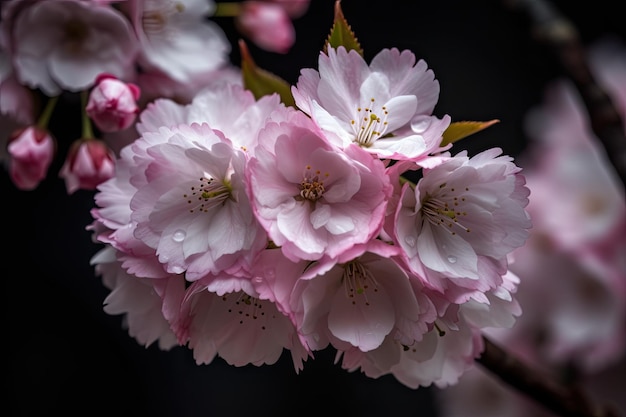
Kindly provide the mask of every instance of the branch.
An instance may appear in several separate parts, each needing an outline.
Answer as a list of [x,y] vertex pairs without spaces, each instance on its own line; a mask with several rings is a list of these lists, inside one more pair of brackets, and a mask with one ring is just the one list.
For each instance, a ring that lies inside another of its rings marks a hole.
[[613,166],[622,183],[626,187],[626,136],[624,132],[624,123],[620,115],[610,97],[596,81],[590,70],[584,49],[575,26],[552,5],[549,0],[510,0],[506,2],[512,9],[524,12],[530,20],[532,33],[541,41],[551,47],[558,59],[566,75],[572,80],[579,92],[589,114],[592,129],[604,148],[609,161]]
[[483,340],[485,348],[481,356],[476,361],[503,381],[556,414],[563,417],[619,417],[614,410],[604,407],[593,406],[582,392],[577,388],[560,384],[551,376],[538,369],[534,369],[511,355],[483,335]]

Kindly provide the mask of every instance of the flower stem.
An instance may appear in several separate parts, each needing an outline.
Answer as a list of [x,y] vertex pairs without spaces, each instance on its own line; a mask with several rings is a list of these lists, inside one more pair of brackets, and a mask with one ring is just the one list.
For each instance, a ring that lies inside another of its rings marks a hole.
[[82,133],[81,137],[84,139],[89,139],[94,138],[94,134],[91,121],[88,115],[87,116],[86,108],[88,96],[87,97],[88,92],[84,90],[80,92],[81,108]]
[[37,122],[37,127],[41,129],[46,130],[50,119],[54,109],[55,108],[59,98],[58,95],[49,98],[44,109]]
[[235,17],[239,15],[241,11],[241,4],[236,2],[222,2],[220,3],[216,3],[216,7],[215,12],[213,15],[215,17]]

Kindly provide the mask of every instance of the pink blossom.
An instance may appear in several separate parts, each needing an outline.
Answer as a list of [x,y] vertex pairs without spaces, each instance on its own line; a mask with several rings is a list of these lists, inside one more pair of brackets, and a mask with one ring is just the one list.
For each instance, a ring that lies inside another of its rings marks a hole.
[[129,148],[124,148],[116,162],[115,175],[97,186],[98,191],[95,195],[96,207],[90,211],[95,221],[87,228],[92,231],[94,240],[111,246],[117,250],[117,258],[120,262],[122,268],[132,275],[143,278],[166,278],[170,276],[159,262],[154,249],[148,246],[133,235],[137,224],[131,220],[131,213],[130,202],[137,189],[130,183],[131,168],[135,170],[137,166],[132,159],[133,155]]
[[19,189],[26,190],[31,190],[37,187],[42,180],[46,177],[48,170],[56,152],[56,141],[47,130],[39,128],[35,126],[31,126],[26,128],[16,131],[9,140],[8,149],[10,157],[9,168],[11,180]]
[[278,311],[274,303],[260,298],[249,280],[232,278],[210,278],[206,284],[200,281],[196,282],[189,287],[181,310],[189,317],[188,330],[188,345],[192,350],[197,364],[208,364],[218,355],[228,363],[235,366],[272,364],[277,362],[285,349],[290,351],[296,371],[301,370],[303,361],[307,355],[307,351],[300,341],[294,326],[287,316]]
[[241,13],[236,17],[235,22],[240,32],[249,38],[258,46],[270,52],[287,53],[293,45],[295,41],[295,30],[289,16],[284,8],[280,5],[267,2],[257,1],[244,1],[241,6]]
[[131,83],[126,83],[109,74],[100,74],[96,80],[96,86],[91,90],[85,111],[101,131],[106,132],[116,131],[125,129],[132,125],[139,111],[137,101],[140,95],[139,87]]
[[33,88],[39,88],[49,96],[58,95],[62,90],[79,91],[91,87],[99,73],[109,73],[119,78],[125,78],[132,74],[132,69],[137,50],[137,44],[130,22],[115,8],[82,1],[60,0],[56,1],[39,1],[21,9],[17,14],[13,23],[11,36],[14,49],[13,56],[16,74],[20,82]]
[[[626,344],[626,294],[623,287],[625,275],[622,269],[621,281],[622,288],[614,285],[599,271],[588,268],[585,260],[564,252],[557,246],[550,244],[549,237],[536,228],[527,244],[514,252],[515,260],[509,268],[524,280],[517,296],[525,311],[512,331],[498,336],[498,340],[515,350],[520,349],[527,351],[533,363],[556,365],[575,365],[582,371],[589,373],[601,369],[623,357]],[[545,334],[541,339],[529,337],[530,334]]]
[[428,323],[435,319],[436,313],[433,305],[429,300],[413,290],[407,273],[390,258],[397,253],[398,249],[379,240],[371,240],[366,244],[356,246],[346,251],[336,259],[326,257],[310,266],[295,285],[292,295],[292,309],[299,331],[313,350],[323,349],[329,342],[341,350],[348,345],[365,352],[377,349],[389,334],[400,344],[411,344],[422,339],[423,334],[428,331]]
[[132,1],[130,13],[141,47],[140,63],[148,71],[156,69],[181,83],[193,82],[195,78],[217,70],[229,64],[230,43],[221,27],[206,18],[215,11],[215,3],[211,0],[180,0],[175,3],[168,0],[158,0],[144,1]]
[[88,190],[94,190],[101,183],[109,179],[114,175],[115,167],[115,156],[108,146],[102,141],[94,139],[80,139],[73,143],[67,155],[59,174],[65,181],[66,189],[68,194],[72,194],[79,189]]
[[[110,292],[104,300],[104,311],[111,315],[124,315],[124,325],[127,329],[130,336],[136,339],[138,343],[147,347],[156,342],[161,350],[168,350],[177,345],[177,338],[171,329],[168,321],[163,312],[165,303],[163,298],[160,294],[164,290],[156,288],[165,286],[166,280],[158,281],[138,278],[125,272],[116,258],[116,252],[110,245],[96,253],[92,260],[97,275],[101,276],[103,283]],[[179,284],[178,299],[182,298],[184,285],[180,277],[171,276],[170,280],[177,280]],[[170,283],[169,288],[170,297],[176,293]]]
[[148,104],[141,114],[136,128],[141,133],[158,131],[159,127],[175,127],[180,124],[207,123],[211,128],[219,130],[229,139],[234,148],[242,150],[250,155],[254,154],[257,143],[257,135],[272,113],[284,107],[280,102],[280,97],[276,94],[266,95],[256,100],[251,91],[246,89],[239,83],[231,83],[221,79],[220,82],[198,91],[190,104],[182,105],[172,100],[162,98]]
[[301,259],[318,260],[324,255],[336,257],[354,245],[364,243],[376,236],[381,227],[386,207],[392,189],[382,163],[357,146],[349,146],[342,152],[328,144],[307,117],[295,111],[290,121],[280,123],[270,122],[259,134],[259,146],[247,165],[246,176],[254,212],[274,243],[281,247],[287,257],[294,261]]
[[528,213],[524,209],[527,205],[529,192],[519,168],[506,156],[500,156],[501,150],[494,147],[469,159],[464,152],[431,169],[425,170],[415,189],[405,185],[397,211],[394,234],[397,243],[403,250],[403,257],[412,271],[425,278],[428,285],[441,291],[448,291],[452,302],[466,301],[472,291],[484,292],[499,286],[501,282],[501,275],[506,272],[506,257],[512,250],[523,245],[527,239],[531,225]]
[[384,375],[392,375],[403,384],[413,389],[434,385],[440,388],[445,388],[458,383],[460,377],[475,365],[475,359],[483,349],[482,336],[478,328],[468,325],[461,317],[456,319],[453,326],[448,325],[445,320],[437,320],[437,325],[428,332],[424,334],[422,339],[407,346],[397,342],[391,335],[386,337],[382,344],[375,350],[367,352],[363,352],[355,348],[339,349],[338,354],[341,359],[341,367],[351,372],[360,369],[367,377],[378,378]]
[[429,153],[439,149],[441,137],[451,120],[447,114],[441,119],[431,115],[439,97],[439,84],[423,59],[416,62],[415,56],[410,50],[384,49],[375,56],[369,66],[355,50],[347,51],[343,46],[336,49],[328,47],[328,54],[319,53],[319,72],[313,69],[303,69],[296,85],[291,90],[298,107],[312,118],[328,136],[329,140],[338,147],[342,148],[354,143],[380,158],[417,161],[427,157]]
[[245,154],[233,148],[231,143],[220,132],[213,130],[206,124],[193,124],[171,129],[163,127],[157,132],[145,132],[131,147],[137,162],[131,172],[130,182],[141,185],[131,199],[132,221],[137,223],[136,237],[155,250],[159,260],[171,274],[185,272],[187,280],[196,280],[209,273],[217,273],[226,269],[249,265],[255,254],[266,245],[266,235],[254,216],[244,188],[244,176]]

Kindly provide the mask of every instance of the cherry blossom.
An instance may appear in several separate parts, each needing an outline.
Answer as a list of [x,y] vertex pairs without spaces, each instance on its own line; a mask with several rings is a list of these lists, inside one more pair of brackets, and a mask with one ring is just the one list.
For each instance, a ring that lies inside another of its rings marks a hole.
[[217,277],[193,283],[189,288],[182,307],[184,313],[189,317],[188,328],[189,347],[194,351],[194,357],[198,363],[210,363],[217,354],[228,363],[236,366],[272,364],[278,360],[286,348],[291,354],[296,372],[302,369],[303,361],[308,355],[307,351],[300,341],[294,325],[287,316],[280,312],[274,303],[260,297],[249,280],[230,277]]
[[79,91],[92,86],[98,74],[105,72],[120,78],[129,77],[133,70],[132,66],[137,52],[137,42],[131,25],[124,15],[112,7],[105,7],[90,2],[67,0],[34,2],[20,9],[11,28],[12,54],[16,75],[20,82],[33,88],[39,88],[49,96],[58,95],[62,90]]
[[365,352],[377,349],[390,334],[401,344],[409,344],[421,340],[429,325],[435,318],[435,308],[429,300],[414,292],[406,272],[390,258],[399,249],[378,240],[370,240],[367,244],[355,246],[341,254],[337,259],[327,257],[309,266],[295,284],[291,299],[291,311],[302,335],[312,349],[322,349],[330,342],[337,348],[343,348],[345,343]]
[[[86,228],[101,248],[90,261],[108,292],[103,307],[106,314],[121,316],[124,328],[139,344],[167,350],[177,346],[189,348],[197,365],[209,364],[219,357],[235,367],[273,365],[287,351],[297,374],[317,351],[333,347],[339,366],[375,379],[388,374],[407,387],[436,386],[442,388],[456,384],[484,350],[483,336],[514,327],[523,312],[517,294],[523,276],[512,268],[516,261],[525,265],[523,248],[531,227],[528,183],[520,167],[497,147],[470,156],[467,150],[456,151],[459,138],[450,114],[434,115],[441,87],[432,69],[410,50],[381,49],[368,64],[343,19],[337,19],[317,59],[317,68],[302,68],[294,85],[256,66],[241,42],[242,68],[230,64],[231,43],[213,17],[231,16],[239,31],[265,50],[284,54],[295,41],[291,19],[301,17],[311,3],[307,0],[227,3],[208,0],[24,0],[3,8],[0,32],[0,116],[26,126],[8,146],[11,178],[19,189],[33,189],[45,178],[57,149],[47,125],[58,99],[79,96],[83,135],[71,144],[58,173],[70,195],[79,189],[94,191],[93,221]],[[621,269],[601,267],[624,245],[621,207],[609,209],[607,218],[587,226],[598,231],[598,240],[564,239],[552,248],[567,249],[579,256],[583,286],[596,271],[608,277],[596,302],[584,304],[589,315],[577,331],[557,302],[545,323],[555,329],[555,340],[546,350],[591,363],[590,355],[614,353],[623,347],[621,337],[609,338],[621,321],[619,282]],[[567,163],[545,151],[558,179],[544,183],[548,190],[561,186],[558,173],[576,173]],[[563,222],[588,220],[585,213],[563,209]],[[51,99],[40,114],[33,114],[35,94]],[[560,294],[577,307],[580,294],[573,288]],[[590,335],[606,344],[584,349],[581,340]],[[539,226],[553,224],[539,213]],[[103,136],[93,136],[92,122]],[[578,160],[573,150],[566,158]]]
[[124,315],[124,325],[127,329],[130,336],[137,340],[140,344],[147,347],[156,342],[161,350],[168,350],[177,345],[177,339],[162,311],[164,303],[162,298],[155,289],[156,286],[163,286],[164,281],[143,279],[127,273],[122,267],[116,256],[114,247],[108,246],[99,251],[92,259],[92,263],[95,267],[96,273],[102,277],[102,282],[110,291],[104,301],[104,311],[112,315]]
[[137,142],[140,148],[143,141],[154,141],[159,142],[146,148],[147,165],[144,171],[137,172],[141,181],[145,178],[146,182],[135,194],[131,202],[132,218],[137,224],[136,236],[149,246],[155,248],[160,261],[165,264],[170,273],[186,273],[187,279],[197,279],[210,272],[215,273],[232,266],[239,261],[253,257],[255,250],[260,250],[266,243],[265,233],[254,217],[244,189],[243,177],[245,155],[236,149],[218,132],[210,129],[208,125],[194,124],[173,129],[161,128],[157,133],[145,133]]
[[217,70],[229,63],[228,57],[231,47],[222,29],[213,22],[206,19],[215,9],[215,3],[211,0],[179,0],[175,2],[168,0],[139,0],[131,3],[129,12],[141,46],[139,60],[147,70],[157,69],[173,79],[182,83],[193,82],[195,78]]
[[394,232],[397,244],[403,248],[403,257],[412,271],[423,277],[429,286],[448,293],[453,302],[465,301],[475,292],[474,296],[481,298],[480,293],[496,288],[501,282],[501,277],[506,271],[506,256],[516,248],[524,244],[531,226],[530,218],[524,209],[528,202],[528,188],[524,186],[525,180],[510,157],[501,155],[501,149],[495,148],[482,152],[470,158],[463,152],[431,169],[423,170],[423,176],[414,189],[407,184],[402,190],[401,201],[397,209]]
[[259,146],[247,165],[246,176],[254,212],[273,242],[281,248],[287,257],[294,261],[301,259],[317,260],[325,255],[335,257],[356,244],[364,243],[376,236],[382,225],[387,201],[391,194],[392,189],[382,163],[357,146],[348,146],[342,151],[333,148],[309,120],[300,113],[295,113],[290,122],[270,123],[259,133]]
[[381,50],[368,65],[355,50],[347,51],[344,47],[328,48],[328,53],[319,53],[319,70],[303,69],[296,85],[291,88],[297,106],[318,124],[333,144],[342,148],[354,143],[380,158],[415,161],[427,157],[429,153],[439,148],[442,134],[452,119],[447,115],[440,119],[432,114],[438,99],[440,88],[433,72],[422,59],[416,62],[416,56],[409,50],[400,51],[395,48]]

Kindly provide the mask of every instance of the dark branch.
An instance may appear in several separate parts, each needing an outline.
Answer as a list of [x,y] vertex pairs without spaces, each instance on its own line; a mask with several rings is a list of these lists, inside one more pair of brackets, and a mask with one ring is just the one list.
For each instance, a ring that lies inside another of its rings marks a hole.
[[574,25],[547,0],[510,0],[505,2],[515,10],[523,12],[529,18],[532,32],[540,41],[548,45],[556,55],[565,73],[573,82],[577,88],[590,116],[591,128],[604,147],[608,160],[613,166],[622,183],[626,187],[626,136],[624,132],[624,123],[610,97],[596,81],[589,67],[585,51],[581,43],[579,35]]
[[487,338],[483,337],[485,348],[482,354],[476,361],[497,377],[534,401],[542,405],[559,416],[566,417],[618,417],[617,413],[612,409],[593,406],[579,389],[572,386],[558,383],[553,376],[544,372],[540,369],[534,369],[511,355]]

